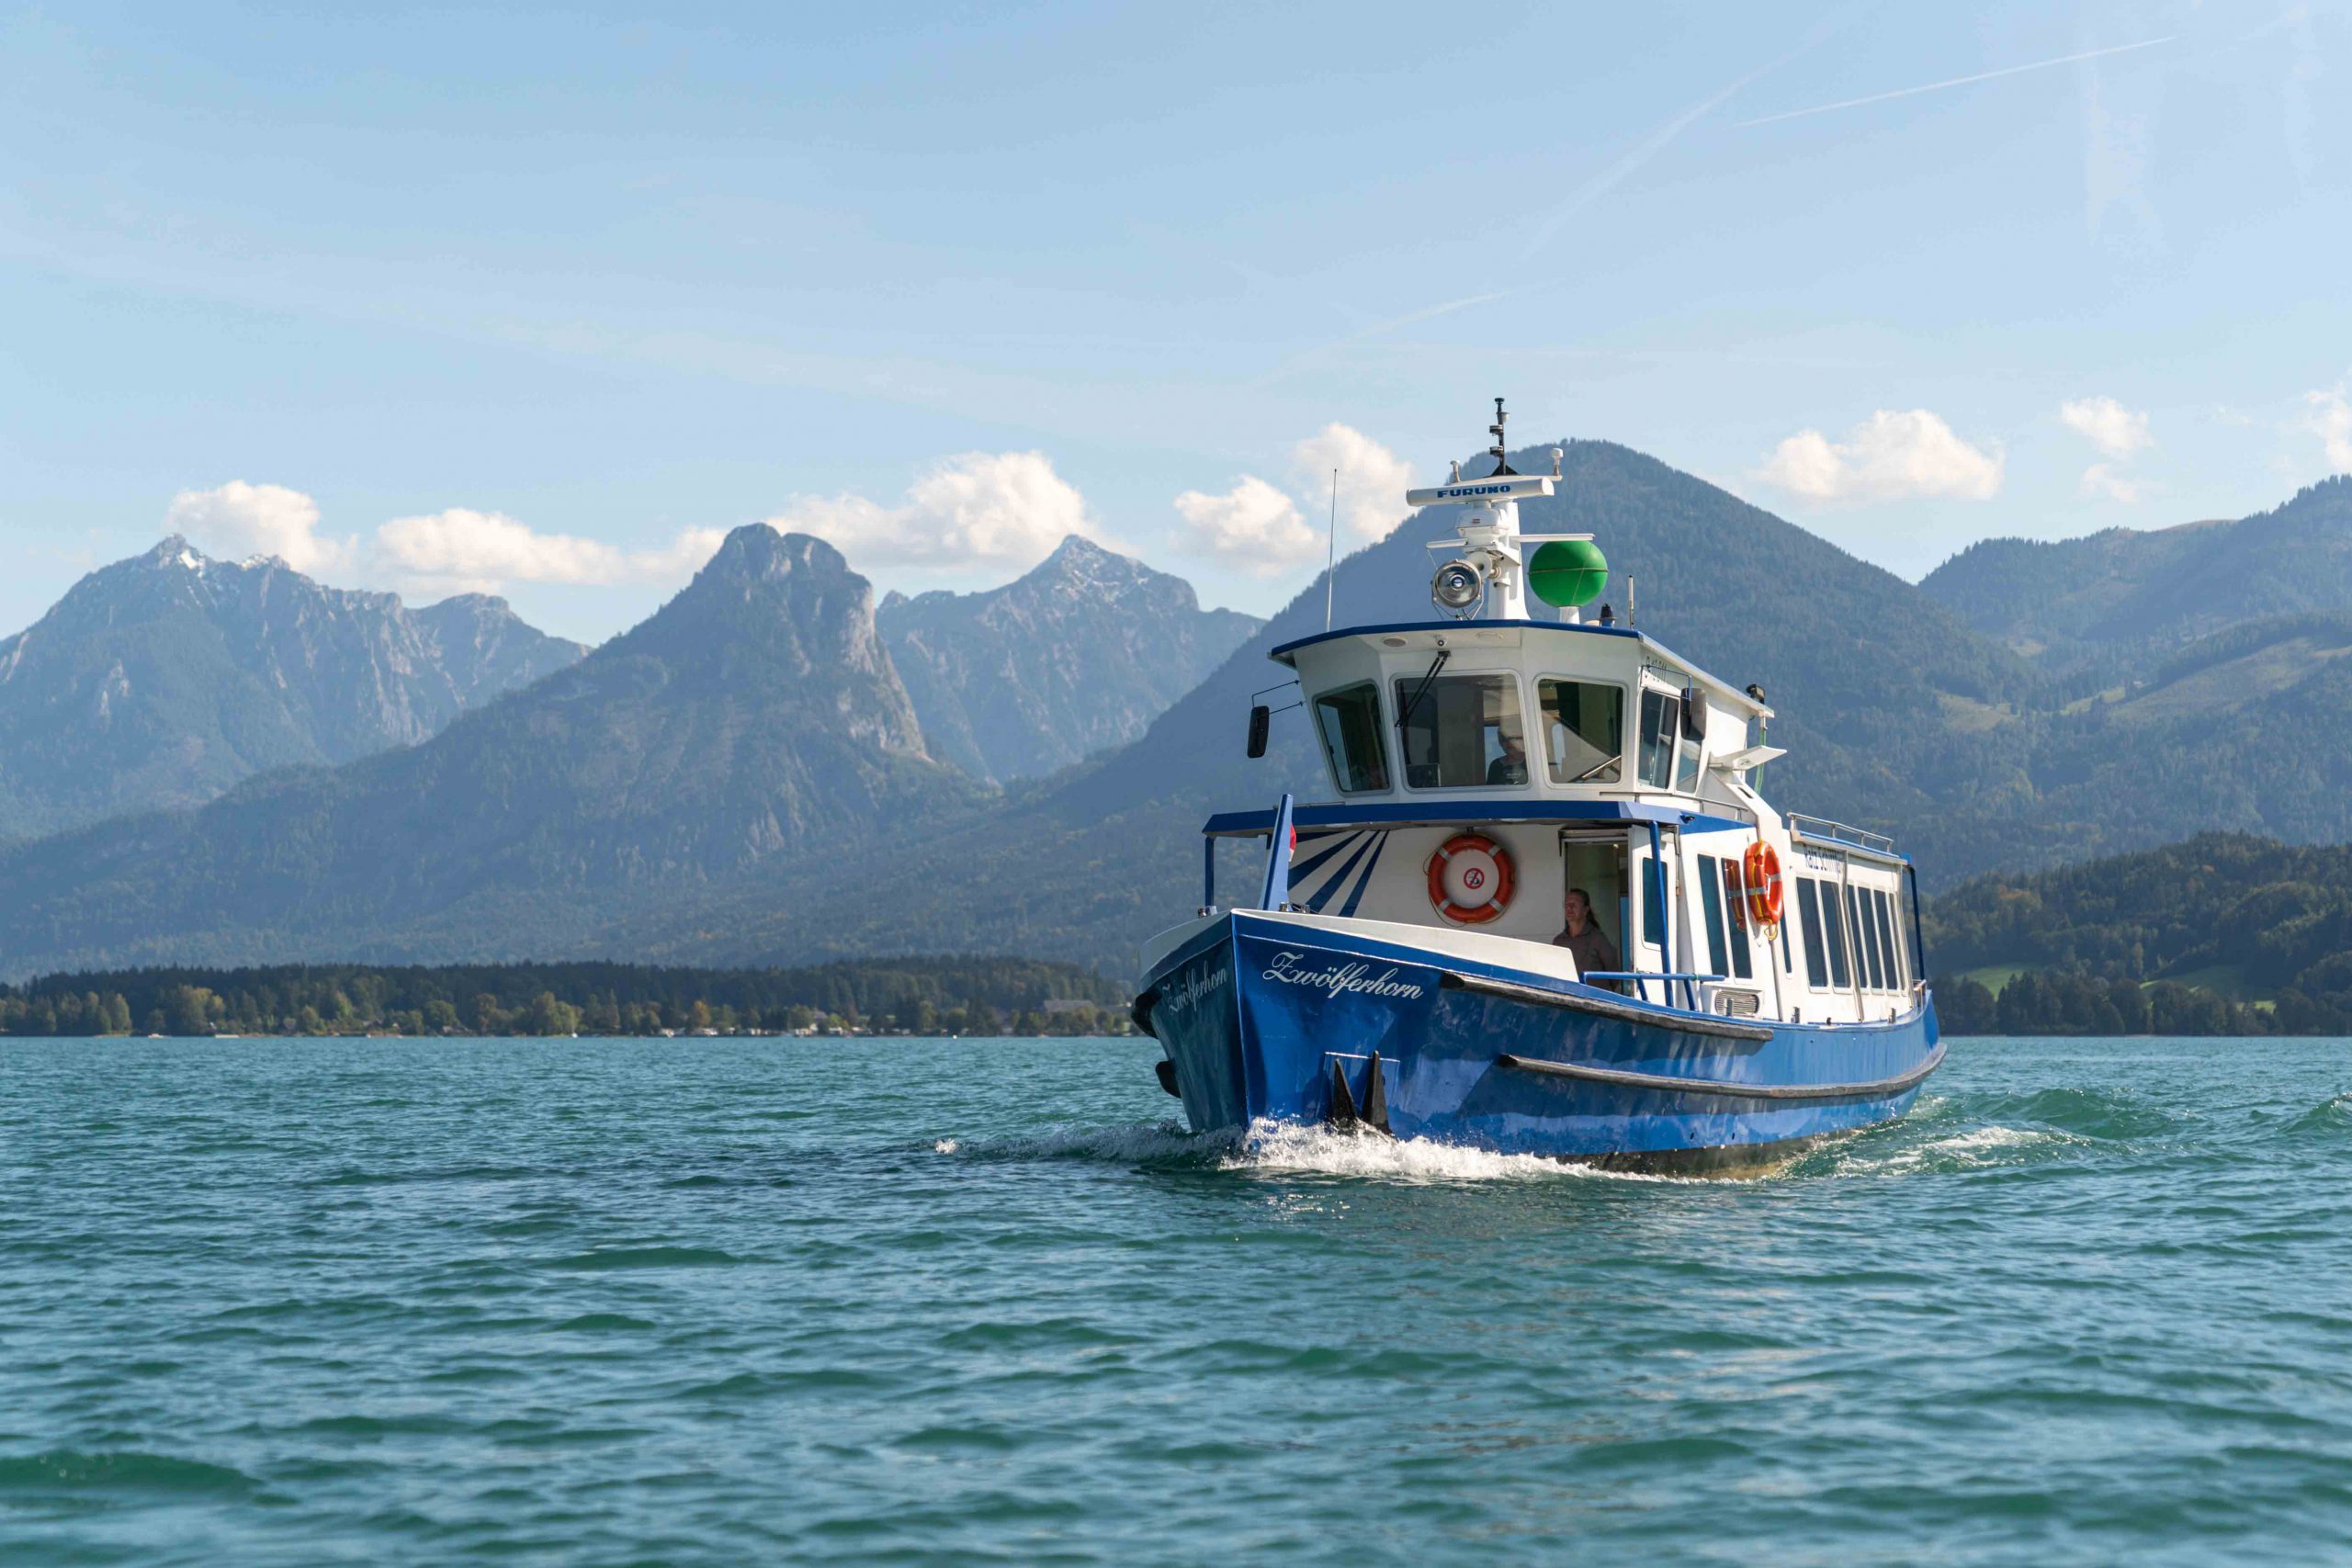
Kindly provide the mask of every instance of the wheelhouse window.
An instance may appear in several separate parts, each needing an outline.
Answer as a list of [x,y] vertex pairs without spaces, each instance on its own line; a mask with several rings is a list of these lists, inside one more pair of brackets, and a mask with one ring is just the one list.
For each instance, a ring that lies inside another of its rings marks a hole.
[[1366,682],[1317,695],[1314,704],[1316,724],[1338,789],[1343,794],[1385,791],[1389,787],[1377,690],[1374,682]]
[[1399,678],[1393,692],[1400,718],[1406,785],[1413,789],[1453,788],[1523,784],[1530,781],[1517,684],[1510,676],[1497,674]]
[[1539,712],[1544,728],[1550,782],[1556,784],[1614,783],[1621,779],[1623,741],[1623,688],[1611,684],[1548,678],[1538,680]]
[[1670,787],[1674,768],[1674,755],[1679,733],[1679,698],[1663,692],[1645,689],[1642,695],[1638,741],[1638,772],[1641,784],[1662,789]]

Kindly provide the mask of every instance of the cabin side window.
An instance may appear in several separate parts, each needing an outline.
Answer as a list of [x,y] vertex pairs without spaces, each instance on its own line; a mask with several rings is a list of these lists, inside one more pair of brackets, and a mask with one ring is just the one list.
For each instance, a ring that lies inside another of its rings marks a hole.
[[1858,956],[1857,966],[1866,988],[1879,990],[1888,989],[1883,953],[1873,919],[1871,892],[1868,888],[1853,887],[1849,893],[1849,913],[1855,930]]
[[1613,783],[1621,779],[1623,739],[1623,688],[1611,684],[1548,678],[1538,680],[1538,707],[1545,732],[1549,778],[1554,784]]
[[1801,911],[1808,984],[1812,988],[1826,988],[1830,982],[1826,954],[1817,882],[1810,877],[1798,880],[1799,904]]
[[1752,950],[1744,910],[1744,894],[1736,861],[1702,855],[1697,857],[1699,883],[1712,973],[1730,978],[1751,980],[1754,975]]
[[1412,789],[1453,788],[1526,784],[1529,773],[1516,681],[1498,674],[1398,678],[1393,693],[1400,717],[1406,785]]
[[1637,917],[1643,942],[1664,950],[1666,938],[1664,876],[1665,862],[1643,852],[1634,861]]
[[1724,929],[1724,903],[1719,864],[1715,857],[1702,855],[1697,857],[1698,880],[1707,946],[1710,971],[1718,977],[1730,975],[1728,949]]
[[1849,989],[1854,982],[1849,963],[1847,925],[1842,908],[1838,885],[1825,881],[1820,884],[1819,901],[1822,916],[1824,943],[1826,948],[1832,984],[1838,990]]
[[1638,772],[1641,784],[1662,789],[1669,787],[1673,777],[1675,750],[1679,733],[1679,699],[1662,691],[1643,691],[1639,727]]
[[1366,682],[1317,695],[1314,705],[1316,723],[1337,788],[1343,794],[1385,791],[1388,786],[1377,690],[1374,683]]
[[1838,883],[1806,877],[1800,882],[1810,983],[1816,988],[1848,989],[1854,983],[1854,972],[1850,964],[1855,951],[1848,946],[1850,922],[1844,908],[1841,886]]
[[1732,960],[1732,975],[1740,979],[1753,978],[1753,963],[1744,902],[1744,891],[1737,862],[1726,858],[1721,863],[1720,878],[1726,911],[1727,943]]
[[1876,895],[1879,909],[1879,920],[1890,954],[1890,977],[1896,990],[1906,988],[1908,984],[1908,957],[1902,937],[1902,922],[1895,895],[1881,890]]

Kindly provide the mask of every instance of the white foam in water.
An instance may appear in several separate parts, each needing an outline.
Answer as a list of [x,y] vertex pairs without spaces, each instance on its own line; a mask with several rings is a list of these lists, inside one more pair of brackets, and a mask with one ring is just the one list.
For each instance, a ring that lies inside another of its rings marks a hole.
[[1396,1139],[1375,1134],[1340,1131],[1328,1127],[1262,1122],[1254,1124],[1241,1145],[1219,1162],[1224,1168],[1239,1171],[1317,1174],[1408,1180],[1453,1182],[1545,1179],[1590,1172],[1534,1156],[1501,1154],[1415,1138]]
[[1306,1174],[1417,1182],[1475,1182],[1577,1178],[1645,1181],[1679,1181],[1688,1178],[1594,1169],[1528,1155],[1510,1155],[1416,1138],[1397,1139],[1376,1134],[1265,1121],[1253,1123],[1247,1134],[1194,1134],[1174,1121],[1102,1127],[1065,1127],[1028,1136],[972,1140],[940,1138],[931,1145],[936,1154],[989,1158],[1080,1158],[1118,1163],[1201,1163],[1235,1173]]
[[1990,1125],[1936,1138],[1913,1147],[1898,1150],[1883,1160],[1862,1162],[1887,1172],[1910,1170],[1932,1161],[1953,1160],[1971,1165],[1992,1164],[1999,1151],[2048,1143],[2064,1144],[2077,1141],[2062,1133]]

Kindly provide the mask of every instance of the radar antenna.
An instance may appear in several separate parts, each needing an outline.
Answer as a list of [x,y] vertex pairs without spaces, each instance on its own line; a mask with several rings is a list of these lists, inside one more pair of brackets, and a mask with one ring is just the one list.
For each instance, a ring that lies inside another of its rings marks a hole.
[[1504,410],[1505,398],[1498,397],[1494,399],[1496,408],[1495,423],[1488,428],[1495,440],[1495,445],[1489,448],[1489,454],[1497,460],[1493,473],[1498,476],[1512,476],[1517,472],[1509,465],[1506,452],[1505,431],[1508,416]]

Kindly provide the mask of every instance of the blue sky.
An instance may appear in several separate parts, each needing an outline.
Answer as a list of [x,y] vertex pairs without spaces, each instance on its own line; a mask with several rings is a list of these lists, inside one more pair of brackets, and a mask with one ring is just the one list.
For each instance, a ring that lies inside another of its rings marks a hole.
[[828,531],[884,586],[980,586],[1008,578],[1074,527],[1193,578],[1210,601],[1269,610],[1314,572],[1331,466],[1347,469],[1342,547],[1395,520],[1395,483],[1479,447],[1488,397],[1510,397],[1517,436],[1607,436],[1691,470],[1914,578],[1969,540],[2245,514],[2352,462],[2352,105],[2346,5],[2098,4],[1505,8],[1447,15],[1404,7],[578,7],[489,11],[71,6],[0,12],[0,519],[16,569],[0,580],[0,632],[28,624],[84,570],[152,544],[172,520],[218,554],[272,547],[330,581],[430,596],[494,586],[550,628],[594,639],[628,625],[676,588],[717,530],[762,517]]

